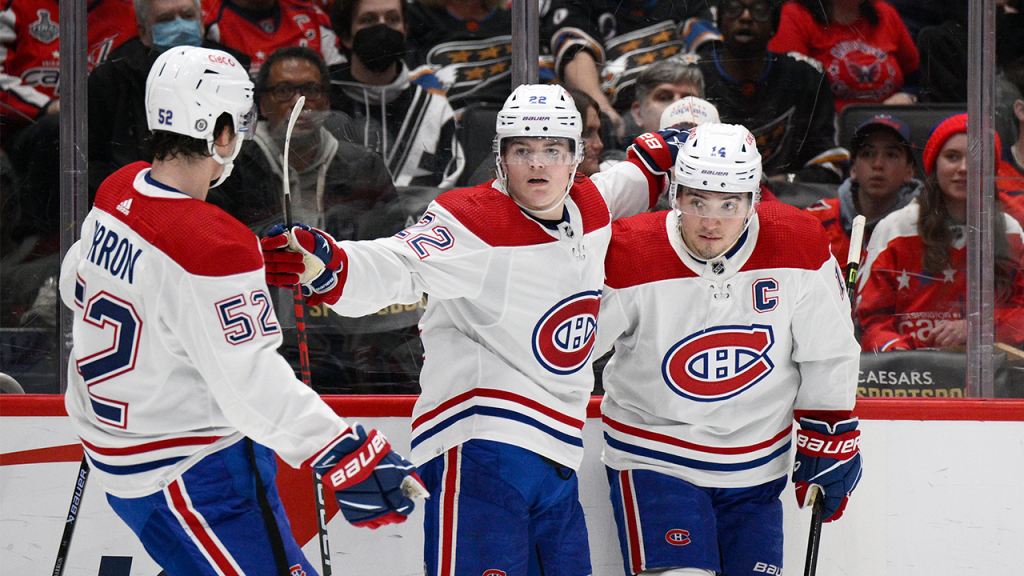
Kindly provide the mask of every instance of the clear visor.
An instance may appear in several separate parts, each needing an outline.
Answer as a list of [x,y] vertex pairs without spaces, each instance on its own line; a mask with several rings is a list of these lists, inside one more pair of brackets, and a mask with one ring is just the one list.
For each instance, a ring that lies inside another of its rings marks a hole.
[[732,218],[746,218],[749,214],[753,194],[749,192],[737,193],[727,193],[699,190],[676,184],[675,208],[682,213],[703,218],[725,219]]
[[502,155],[503,162],[510,165],[571,165],[575,163],[575,158],[569,138],[518,137],[508,140]]
[[240,120],[240,125],[237,130],[244,140],[250,140],[254,137],[258,114],[257,108],[254,102],[250,110],[243,115]]

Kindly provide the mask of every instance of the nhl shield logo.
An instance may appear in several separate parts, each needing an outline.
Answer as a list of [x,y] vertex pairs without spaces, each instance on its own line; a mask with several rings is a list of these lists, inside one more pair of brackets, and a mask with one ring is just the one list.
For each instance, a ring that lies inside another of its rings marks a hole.
[[37,11],[38,20],[28,26],[28,30],[31,36],[35,38],[43,44],[47,44],[55,40],[59,37],[59,25],[53,21],[48,10],[41,9]]
[[674,345],[665,356],[662,367],[663,377],[673,392],[690,399],[700,401],[717,401],[732,397],[751,387],[770,373],[774,366],[767,354],[774,343],[772,327],[765,325],[716,327],[693,334]]
[[601,291],[587,291],[568,297],[552,307],[536,325],[533,335],[532,344],[535,357],[550,372],[561,375],[572,374],[584,366],[590,357],[594,346]]

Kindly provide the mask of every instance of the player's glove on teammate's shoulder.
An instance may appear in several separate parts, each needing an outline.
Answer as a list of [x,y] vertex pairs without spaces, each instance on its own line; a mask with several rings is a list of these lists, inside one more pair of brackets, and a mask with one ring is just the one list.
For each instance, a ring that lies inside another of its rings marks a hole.
[[628,158],[637,158],[652,175],[659,176],[666,176],[673,170],[678,152],[689,136],[689,132],[676,128],[668,128],[659,132],[652,132],[643,134],[637,137],[627,151]]
[[[404,522],[414,508],[414,501],[408,496],[427,492],[412,464],[393,451],[383,434],[376,430],[365,431],[361,425],[355,425],[333,442],[314,459],[311,465],[314,471],[322,476],[323,484],[334,492],[341,511],[348,522],[355,526],[374,529],[384,525]],[[403,492],[403,482],[407,477],[416,485],[410,486],[406,483],[408,494]]]
[[290,231],[282,224],[274,225],[261,241],[268,285],[291,287],[300,284],[308,305],[317,306],[322,303],[333,304],[340,298],[344,283],[338,279],[344,270],[344,252],[336,246],[335,240],[327,233],[297,222]]
[[861,458],[859,451],[859,437],[858,422],[856,418],[841,421],[831,425],[825,422],[802,416],[796,436],[797,446],[793,476],[798,504],[801,508],[806,505],[809,487],[814,484],[820,487],[824,501],[824,522],[838,520],[842,515],[850,495],[857,485],[862,475]]

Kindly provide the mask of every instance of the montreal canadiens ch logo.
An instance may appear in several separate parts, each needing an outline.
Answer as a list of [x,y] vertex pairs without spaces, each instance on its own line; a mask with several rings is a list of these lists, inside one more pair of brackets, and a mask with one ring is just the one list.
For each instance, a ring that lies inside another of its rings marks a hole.
[[727,399],[744,391],[765,377],[774,367],[767,353],[774,343],[772,327],[764,325],[715,327],[689,336],[672,347],[666,355],[662,367],[663,377],[672,390],[683,397],[699,401],[714,401]]
[[691,543],[690,534],[687,530],[679,529],[671,529],[666,533],[665,538],[670,545],[677,546],[684,546]]
[[571,296],[560,302],[550,309],[538,323],[534,331],[532,344],[534,353],[539,362],[549,371],[561,375],[572,374],[584,366],[591,355],[594,346],[601,291],[588,291]]

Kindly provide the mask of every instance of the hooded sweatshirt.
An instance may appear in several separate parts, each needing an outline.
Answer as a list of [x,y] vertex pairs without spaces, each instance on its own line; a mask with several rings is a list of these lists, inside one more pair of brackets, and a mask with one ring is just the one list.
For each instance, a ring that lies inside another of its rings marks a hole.
[[394,81],[385,85],[370,85],[356,81],[347,65],[331,67],[331,105],[333,109],[344,111],[354,119],[356,127],[356,142],[382,154],[396,186],[427,186],[441,188],[451,188],[462,173],[465,161],[461,147],[457,140],[455,115],[444,95],[434,93],[411,81],[407,66],[402,62],[400,71]]

